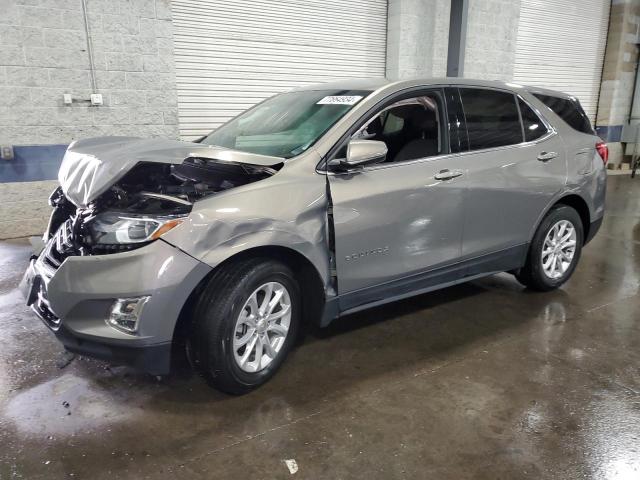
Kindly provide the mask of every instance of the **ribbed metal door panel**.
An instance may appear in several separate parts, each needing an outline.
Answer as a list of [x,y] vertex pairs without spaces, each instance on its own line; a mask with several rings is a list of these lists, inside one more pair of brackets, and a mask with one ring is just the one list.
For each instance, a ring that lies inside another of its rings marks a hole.
[[514,70],[514,81],[518,83],[556,89],[576,96],[593,122],[596,114],[607,35],[609,16],[610,0],[522,0],[516,50],[516,60]]
[[385,73],[387,0],[251,0],[172,0],[180,134],[183,139],[194,139],[207,133],[244,110],[267,97],[297,86],[347,78],[382,77]]

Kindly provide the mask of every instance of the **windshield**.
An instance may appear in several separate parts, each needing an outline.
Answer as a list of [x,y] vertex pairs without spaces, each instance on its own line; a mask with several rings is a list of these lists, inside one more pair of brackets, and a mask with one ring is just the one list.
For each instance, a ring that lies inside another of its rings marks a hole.
[[298,91],[286,93],[271,97],[222,126],[204,138],[201,143],[258,154],[288,158],[300,154],[312,145],[334,124],[348,111],[371,92],[356,90],[333,90]]

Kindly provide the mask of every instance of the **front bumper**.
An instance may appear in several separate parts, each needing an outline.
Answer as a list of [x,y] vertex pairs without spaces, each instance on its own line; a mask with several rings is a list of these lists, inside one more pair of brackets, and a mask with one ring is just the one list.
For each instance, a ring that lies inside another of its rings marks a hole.
[[117,364],[123,364],[132,366],[139,370],[155,375],[165,375],[169,373],[171,364],[172,342],[157,344],[131,346],[112,344],[107,340],[89,340],[74,333],[62,326],[54,332],[56,337],[68,351]]
[[[159,240],[130,252],[95,256],[73,256],[66,258],[55,271],[39,257],[32,260],[19,286],[27,302],[67,349],[74,352],[110,361],[129,364],[153,374],[165,374],[169,372],[171,347],[175,326],[183,306],[197,285],[211,271],[210,267],[163,241]],[[140,317],[138,331],[135,335],[122,332],[108,325],[106,321],[111,306],[116,299],[141,296],[151,296]]]

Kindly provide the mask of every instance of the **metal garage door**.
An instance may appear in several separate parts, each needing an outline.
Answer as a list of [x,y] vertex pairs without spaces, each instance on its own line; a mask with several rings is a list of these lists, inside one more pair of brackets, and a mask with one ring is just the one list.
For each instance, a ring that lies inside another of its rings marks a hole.
[[607,35],[610,4],[610,0],[522,0],[520,19],[516,50],[516,61],[514,71],[514,81],[524,84],[556,89],[575,95],[580,101],[591,120],[595,120]]
[[172,0],[180,133],[183,139],[194,139],[205,134],[249,107],[269,96],[302,85],[352,77],[382,77],[385,73],[387,0],[242,0]]

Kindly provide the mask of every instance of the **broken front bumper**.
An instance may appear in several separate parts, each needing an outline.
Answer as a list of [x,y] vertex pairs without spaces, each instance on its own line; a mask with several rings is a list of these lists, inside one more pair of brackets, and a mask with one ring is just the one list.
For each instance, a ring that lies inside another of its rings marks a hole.
[[[67,257],[56,270],[43,259],[47,249],[31,262],[20,284],[20,288],[29,305],[64,345],[70,351],[120,363],[127,363],[153,374],[165,374],[169,372],[171,345],[175,326],[183,306],[191,293],[209,271],[210,267],[163,241],[159,240],[138,249],[117,254]],[[150,296],[138,320],[138,331],[134,334],[125,333],[106,323],[111,307],[117,299]]]

